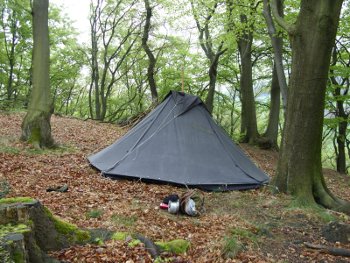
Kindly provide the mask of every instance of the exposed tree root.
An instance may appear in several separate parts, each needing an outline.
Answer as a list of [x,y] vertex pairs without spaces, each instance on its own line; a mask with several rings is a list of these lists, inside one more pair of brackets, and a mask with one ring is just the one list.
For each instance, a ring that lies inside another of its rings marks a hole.
[[315,200],[317,203],[328,209],[334,210],[340,212],[346,213],[346,214],[350,215],[350,203],[335,196],[334,195],[328,188],[325,183],[323,176],[321,176],[321,179],[316,181],[314,184],[313,195],[314,193]]
[[337,256],[350,257],[350,250],[341,248],[332,247],[328,247],[321,245],[314,244],[307,242],[304,243],[304,244],[307,248],[316,249],[320,250],[320,252],[329,254]]

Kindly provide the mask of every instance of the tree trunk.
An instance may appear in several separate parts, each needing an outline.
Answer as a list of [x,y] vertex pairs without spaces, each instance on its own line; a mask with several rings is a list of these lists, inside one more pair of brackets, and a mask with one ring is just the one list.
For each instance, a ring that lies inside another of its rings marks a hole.
[[33,44],[33,88],[27,113],[22,123],[22,134],[21,139],[29,142],[38,147],[54,147],[54,141],[51,135],[51,129],[50,120],[53,109],[52,101],[50,92],[49,69],[49,43],[48,20],[48,0],[34,0],[32,13],[33,15]]
[[[346,151],[345,153],[348,119],[348,115],[345,110],[344,105],[344,98],[339,86],[343,83],[339,83],[334,75],[334,71],[332,68],[330,71],[331,75],[330,79],[335,88],[333,95],[336,101],[336,116],[339,120],[338,125],[338,131],[336,140],[337,142],[337,147],[338,151],[336,151],[336,167],[338,172],[343,174],[347,174],[346,163]],[[332,66],[336,65],[338,60],[336,46],[334,46],[332,54]],[[344,94],[348,93],[346,88],[346,90]]]
[[212,113],[213,109],[213,105],[214,99],[215,89],[217,78],[217,68],[219,63],[219,59],[222,54],[226,51],[226,49],[222,50],[223,46],[223,42],[221,44],[218,49],[218,50],[215,54],[211,53],[207,55],[207,57],[210,61],[209,76],[210,80],[209,81],[209,88],[207,96],[205,102],[205,104],[209,112]]
[[346,120],[342,121],[338,124],[338,134],[337,139],[338,149],[338,153],[336,162],[337,166],[337,171],[340,173],[345,174],[347,173],[346,164],[346,154],[345,149],[346,145],[345,144],[346,138],[347,124],[348,124]]
[[149,61],[149,63],[147,71],[147,77],[150,87],[152,99],[152,100],[155,105],[158,101],[158,95],[156,83],[154,78],[154,74],[156,62],[156,59],[147,43],[149,36],[151,24],[152,11],[152,7],[150,7],[149,0],[144,0],[146,12],[146,20],[144,28],[143,36],[142,37],[142,46],[148,57]]
[[[89,106],[91,118],[94,119],[100,120],[101,118],[100,92],[99,85],[99,75],[98,52],[98,45],[97,40],[98,42],[97,29],[98,25],[97,25],[99,17],[99,13],[98,12],[101,7],[100,5],[100,1],[98,1],[95,8],[91,2],[90,8],[92,12],[92,16],[90,18],[91,40],[91,79],[89,95]],[[94,104],[92,98],[93,98],[92,94],[94,94]],[[93,112],[93,103],[95,107]],[[95,117],[94,113],[95,111]]]
[[276,69],[274,65],[271,87],[270,96],[270,108],[268,124],[267,128],[263,136],[267,141],[270,146],[269,148],[272,148],[277,149],[278,147],[277,138],[278,140],[278,130],[280,111],[280,90]]
[[295,27],[285,27],[290,33],[292,45],[292,68],[288,98],[285,124],[279,161],[276,175],[273,181],[278,190],[295,196],[298,203],[302,205],[312,205],[316,202],[328,208],[345,211],[350,211],[348,205],[344,202],[333,196],[327,188],[322,174],[321,151],[325,94],[330,62],[331,51],[333,46],[339,21],[339,16],[343,0],[302,0],[299,14]]
[[[265,18],[267,25],[268,31],[271,41],[274,53],[274,70],[276,71],[279,87],[282,97],[283,106],[284,112],[286,109],[288,90],[286,78],[284,71],[283,58],[283,37],[279,36],[274,23],[272,19],[270,6],[269,5],[268,0],[264,0],[264,7],[263,14]],[[283,0],[277,0],[277,11],[280,16],[283,17]]]
[[[241,37],[238,41],[238,45],[241,59],[241,70],[240,83],[242,106],[242,117],[241,130],[243,134],[242,142],[255,143],[258,137],[257,123],[256,114],[255,101],[253,88],[252,71],[252,67],[251,50],[252,46],[253,36],[252,32],[244,32]],[[245,15],[241,15],[241,20],[243,23],[247,23],[247,19]]]

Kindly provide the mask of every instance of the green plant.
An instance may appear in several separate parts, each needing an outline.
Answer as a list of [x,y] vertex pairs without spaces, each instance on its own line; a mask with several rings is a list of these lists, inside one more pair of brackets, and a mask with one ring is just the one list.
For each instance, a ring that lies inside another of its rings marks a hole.
[[9,184],[6,180],[0,180],[0,199],[3,198],[10,192],[11,188]]
[[98,218],[102,216],[103,212],[103,210],[97,209],[93,209],[91,210],[86,213],[86,217],[89,219],[90,218]]
[[234,236],[228,236],[224,238],[224,244],[223,246],[222,253],[225,258],[231,258],[231,259],[236,257],[238,253],[244,250],[244,247],[242,243]]
[[235,228],[233,229],[232,229],[229,235],[224,238],[224,242],[222,250],[222,255],[226,258],[234,258],[240,252],[244,250],[246,246],[250,244],[257,245],[258,243],[257,238],[257,234],[248,229],[242,228]]

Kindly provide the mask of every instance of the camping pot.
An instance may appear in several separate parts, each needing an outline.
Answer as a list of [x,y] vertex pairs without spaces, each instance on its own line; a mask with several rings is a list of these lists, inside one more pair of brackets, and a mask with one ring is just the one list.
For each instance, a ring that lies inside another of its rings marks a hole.
[[191,216],[195,216],[199,214],[197,212],[196,210],[195,203],[193,199],[189,199],[186,203],[185,205],[185,209],[184,209],[186,214]]
[[179,200],[175,201],[176,202],[169,201],[168,206],[168,212],[174,214],[178,213],[180,204],[179,205]]

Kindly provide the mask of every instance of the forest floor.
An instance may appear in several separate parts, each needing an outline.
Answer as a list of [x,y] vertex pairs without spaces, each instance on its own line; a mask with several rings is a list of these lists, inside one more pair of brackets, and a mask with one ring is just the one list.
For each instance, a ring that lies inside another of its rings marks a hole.
[[[105,228],[115,231],[125,231],[129,233],[139,233],[155,241],[160,240],[187,239],[192,244],[185,255],[163,255],[163,262],[348,262],[347,258],[322,253],[305,247],[303,242],[350,249],[349,245],[328,242],[323,238],[321,229],[331,220],[337,220],[348,223],[350,218],[343,214],[321,209],[309,208],[303,209],[293,206],[293,200],[284,195],[271,195],[269,186],[256,190],[219,193],[205,192],[205,212],[199,217],[190,217],[179,215],[173,215],[159,209],[159,204],[166,195],[174,193],[183,194],[186,189],[165,185],[147,184],[134,181],[107,179],[90,167],[86,157],[109,145],[125,133],[127,129],[110,124],[53,116],[52,121],[52,130],[55,141],[61,145],[60,149],[39,151],[19,141],[21,123],[24,113],[8,113],[0,112],[0,179],[6,179],[12,187],[9,196],[27,196],[38,199],[56,215],[83,228]],[[153,262],[142,244],[132,247],[122,241],[108,241],[101,245],[76,246],[52,253],[56,258],[69,262]],[[269,175],[273,176],[278,153],[246,145],[241,145],[248,155]],[[350,201],[350,177],[325,169],[324,174],[329,187],[338,196]],[[64,193],[46,191],[48,187],[68,184],[69,191]]]

